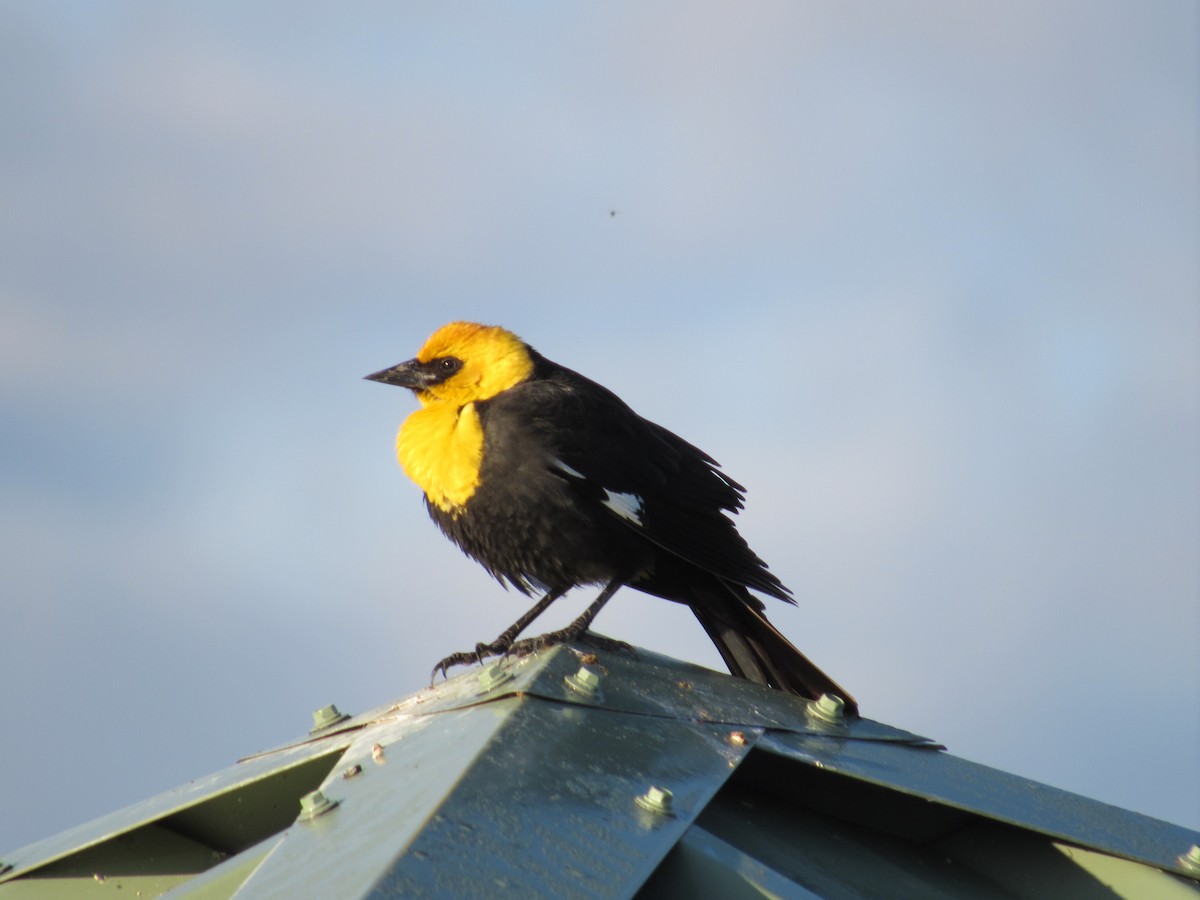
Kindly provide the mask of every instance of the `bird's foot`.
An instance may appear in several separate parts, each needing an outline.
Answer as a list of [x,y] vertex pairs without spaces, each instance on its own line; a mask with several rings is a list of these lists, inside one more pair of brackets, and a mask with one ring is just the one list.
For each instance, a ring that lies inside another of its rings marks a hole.
[[591,633],[584,628],[568,627],[534,637],[514,642],[505,655],[523,656],[576,640],[587,643],[601,650],[612,652],[627,651],[636,656],[634,648],[627,643]]
[[590,631],[585,631],[579,638],[581,642],[585,642],[601,650],[608,652],[628,652],[635,660],[638,659],[636,650],[633,646],[625,642],[596,634]]
[[431,675],[431,684],[435,681],[440,671],[443,678],[448,678],[447,670],[457,665],[482,665],[484,660],[488,657],[505,655],[510,650],[511,642],[503,642],[499,640],[489,644],[478,643],[473,651],[462,651],[451,654],[438,662],[433,668]]
[[576,636],[565,634],[565,629],[514,642],[507,652],[506,656],[522,657],[542,651],[572,640]]

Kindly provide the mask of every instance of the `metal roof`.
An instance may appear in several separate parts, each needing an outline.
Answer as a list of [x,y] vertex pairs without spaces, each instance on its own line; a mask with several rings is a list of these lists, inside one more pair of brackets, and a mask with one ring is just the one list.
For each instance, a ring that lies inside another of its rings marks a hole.
[[316,713],[317,727],[301,739],[44,841],[0,856],[0,898],[93,896],[221,898],[434,896],[657,897],[1200,897],[1200,834],[952,756],[930,740],[871,720],[844,716],[835,700],[813,703],[643,650],[607,654],[581,643],[471,671],[366,714],[346,718],[330,707]]

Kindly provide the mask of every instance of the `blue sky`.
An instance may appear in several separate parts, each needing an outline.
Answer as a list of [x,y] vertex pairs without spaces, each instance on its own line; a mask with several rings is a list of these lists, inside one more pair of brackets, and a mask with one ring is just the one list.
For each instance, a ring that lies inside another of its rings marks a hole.
[[[392,457],[393,432],[414,402],[360,376],[410,357],[435,327],[457,317],[503,324],[716,456],[751,492],[739,528],[801,601],[769,607],[774,622],[859,697],[865,715],[935,737],[959,755],[1200,829],[1200,424],[1200,210],[1196,7],[1189,3],[616,3],[599,5],[307,4],[14,2],[0,6],[0,441],[3,737],[0,741],[0,850],[28,843],[304,733],[312,710],[330,702],[358,711],[418,690],[437,657],[495,636],[525,608],[439,536]],[[720,664],[698,625],[674,605],[622,591],[596,623],[601,632],[700,663]],[[551,624],[575,616],[587,598],[567,598]]]

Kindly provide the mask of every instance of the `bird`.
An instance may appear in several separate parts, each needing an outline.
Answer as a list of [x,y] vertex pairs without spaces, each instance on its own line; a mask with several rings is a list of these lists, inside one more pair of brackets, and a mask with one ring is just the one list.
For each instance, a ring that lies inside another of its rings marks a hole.
[[[746,489],[723,471],[712,457],[667,429],[638,415],[611,390],[544,356],[511,331],[499,326],[455,320],[433,332],[414,358],[364,377],[368,380],[411,389],[420,405],[400,425],[395,451],[402,470],[422,489],[427,512],[443,534],[503,585],[541,599],[497,639],[442,659],[433,673],[488,657],[533,652],[583,636],[600,610],[622,586],[688,606],[711,639],[732,675],[813,700],[828,692],[842,698],[849,713],[857,710],[856,700],[797,649],[767,620],[764,603],[751,590],[794,605],[791,592],[751,549],[730,518],[743,508]],[[564,629],[517,641],[532,621],[573,587],[601,585],[602,590],[582,614]]]

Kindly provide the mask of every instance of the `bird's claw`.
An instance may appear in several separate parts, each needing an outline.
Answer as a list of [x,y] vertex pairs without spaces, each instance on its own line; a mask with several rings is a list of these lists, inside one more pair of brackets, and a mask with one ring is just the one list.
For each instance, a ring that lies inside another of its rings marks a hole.
[[578,638],[605,652],[628,652],[635,660],[638,659],[636,648],[632,645],[622,641],[610,638],[586,631]]
[[572,641],[580,636],[579,629],[567,628],[514,642],[505,655],[518,657],[535,653]]
[[537,637],[525,639],[515,642],[509,649],[505,655],[519,658],[548,648],[562,642],[550,640],[551,635],[542,635]]
[[431,686],[440,672],[444,680],[448,677],[448,669],[461,665],[482,665],[487,657],[520,657],[536,653],[578,639],[607,652],[628,652],[636,658],[636,650],[627,643],[568,626],[562,629],[518,641],[500,639],[491,643],[477,643],[473,651],[462,651],[451,654],[437,663],[431,673]]
[[497,642],[489,643],[477,643],[473,651],[462,651],[451,654],[437,663],[431,673],[431,684],[435,682],[439,671],[444,679],[448,678],[447,670],[457,665],[482,665],[487,657],[506,655],[510,647]]

